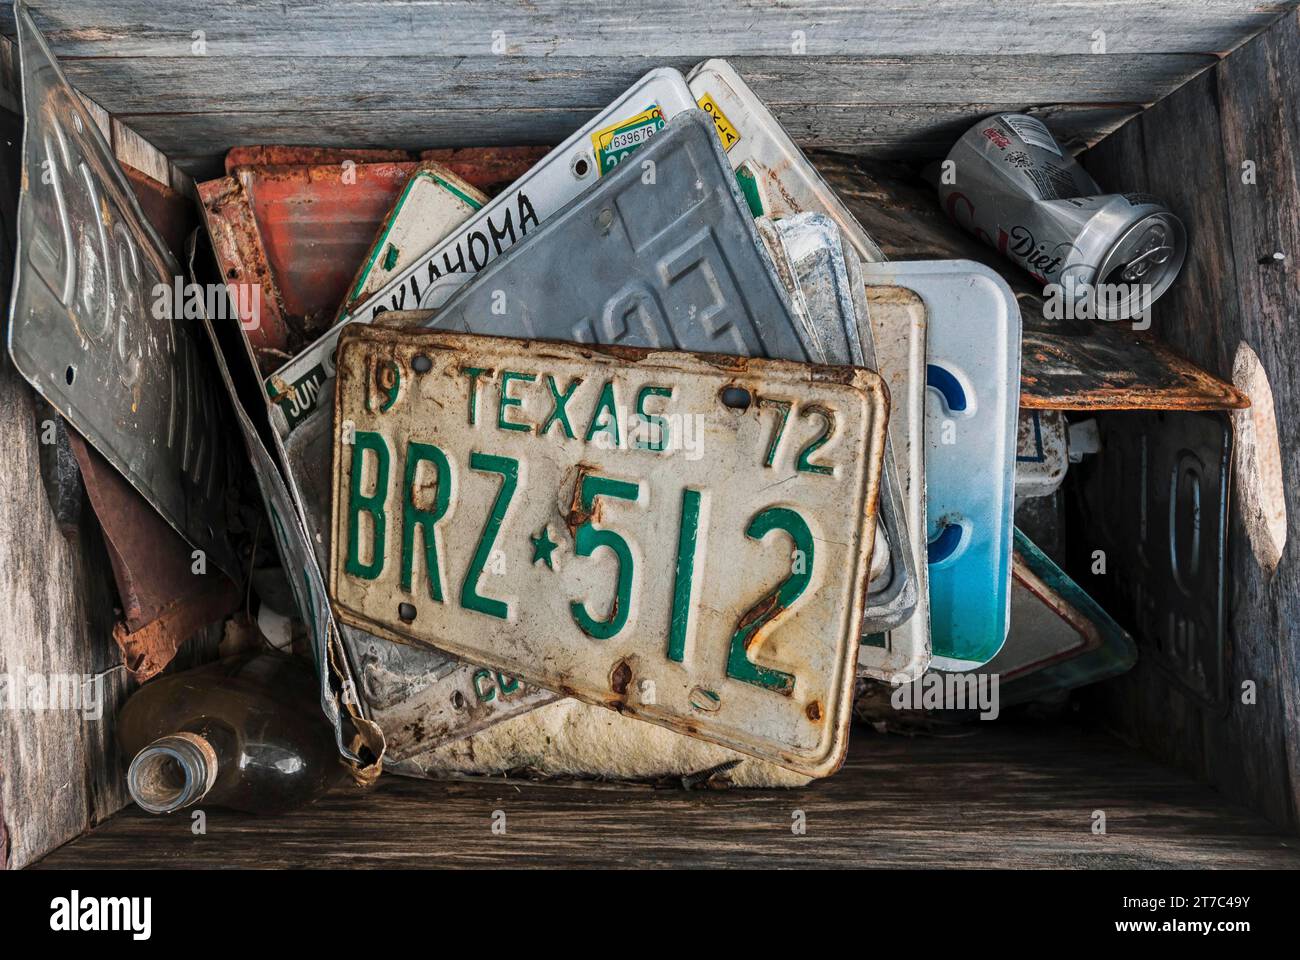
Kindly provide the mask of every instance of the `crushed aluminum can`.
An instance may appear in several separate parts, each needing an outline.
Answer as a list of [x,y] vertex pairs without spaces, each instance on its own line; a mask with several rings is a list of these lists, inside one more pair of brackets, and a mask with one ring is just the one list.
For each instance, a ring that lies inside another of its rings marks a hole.
[[[877,365],[870,327],[861,321],[859,309],[865,310],[865,293],[857,254],[841,241],[840,229],[829,215],[804,212],[773,221],[761,217],[755,222],[791,299],[808,356],[818,363],[855,365],[875,370]],[[897,627],[911,619],[918,601],[917,551],[921,544],[913,544],[900,491],[900,484],[890,438],[886,442],[886,458],[880,511],[863,634],[868,637]],[[861,650],[860,666],[877,658],[874,646]]]
[[1103,194],[1099,186],[1074,158],[1066,154],[1040,119],[1022,114],[999,114],[978,122],[960,138],[948,155],[938,187],[943,208],[954,221],[1022,267],[1046,287],[1050,307],[1054,297],[1064,315],[1106,319],[1130,319],[1143,315],[1173,282],[1186,256],[1186,235],[1181,220],[1156,198],[1141,193]]
[[[335,326],[268,378],[265,385],[269,397],[274,400],[281,384],[318,383],[320,390],[310,395],[311,406],[293,419],[278,405],[273,405],[271,417],[274,429],[283,437],[292,432],[318,403],[319,392],[328,392],[333,375],[333,352],[342,328],[347,322],[372,322],[383,311],[437,308],[488,264],[535,231],[547,218],[602,178],[595,151],[603,151],[604,163],[627,153],[631,146],[616,150],[621,141],[606,141],[603,135],[654,107],[666,119],[695,106],[690,91],[678,70],[660,68],[647,73],[614,102],[547,155],[546,159],[461,225],[460,229],[401,270],[381,289],[343,315]],[[653,126],[657,131],[659,120],[644,119],[635,127],[638,150]]]

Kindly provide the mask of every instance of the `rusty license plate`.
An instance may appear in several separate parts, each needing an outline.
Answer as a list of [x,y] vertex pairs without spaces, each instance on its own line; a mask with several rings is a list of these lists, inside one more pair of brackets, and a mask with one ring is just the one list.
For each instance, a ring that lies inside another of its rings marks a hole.
[[888,413],[887,394],[878,375],[858,368],[353,325],[340,340],[335,425],[331,576],[333,598],[342,620],[378,634],[423,642],[544,688],[592,702],[816,776],[833,773],[843,758],[876,516]]

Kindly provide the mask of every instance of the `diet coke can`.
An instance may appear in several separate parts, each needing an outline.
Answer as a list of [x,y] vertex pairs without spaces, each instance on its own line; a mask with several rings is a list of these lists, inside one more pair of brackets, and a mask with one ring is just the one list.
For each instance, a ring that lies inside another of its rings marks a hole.
[[1106,194],[1074,158],[1065,153],[1042,122],[1024,114],[999,114],[974,124],[951,150],[940,174],[939,191],[944,209],[955,222],[1021,266],[1044,285],[1049,308],[1058,296],[1069,315],[1122,320],[1145,315],[1151,303],[1169,287],[1183,264],[1187,241],[1181,221],[1155,198],[1145,194]]

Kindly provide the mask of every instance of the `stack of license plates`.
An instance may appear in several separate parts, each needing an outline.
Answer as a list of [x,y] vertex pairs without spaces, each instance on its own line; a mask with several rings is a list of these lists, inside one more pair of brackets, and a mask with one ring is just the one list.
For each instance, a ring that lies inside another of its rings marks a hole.
[[711,59],[684,76],[672,69],[653,70],[489,203],[467,196],[431,165],[401,195],[330,330],[265,381],[273,428],[298,522],[281,527],[280,544],[329,595],[319,659],[343,676],[349,710],[382,730],[388,756],[398,761],[560,698],[571,697],[819,777],[844,761],[854,688],[860,677],[899,685],[932,669],[973,670],[995,657],[1008,634],[1011,599],[1020,344],[1017,302],[999,275],[971,261],[890,262],[728,63]]

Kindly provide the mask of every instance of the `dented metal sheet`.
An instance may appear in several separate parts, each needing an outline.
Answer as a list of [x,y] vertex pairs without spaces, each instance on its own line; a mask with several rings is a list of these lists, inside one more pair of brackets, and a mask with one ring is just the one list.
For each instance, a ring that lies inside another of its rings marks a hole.
[[[265,388],[274,401],[283,383],[295,388],[314,383],[315,389],[303,392],[314,406],[333,376],[333,350],[343,325],[351,321],[371,322],[385,310],[437,308],[487,264],[537,229],[546,219],[601,178],[592,137],[596,134],[655,107],[665,119],[694,106],[689,89],[678,71],[662,67],[648,73],[609,106],[547,155],[544,160],[460,227],[462,228],[414,261],[366,301],[345,314],[333,328],[269,378]],[[272,422],[283,436],[296,428],[308,411],[291,420],[278,404],[272,406]]]
[[1009,620],[1011,559],[1020,346],[1020,316],[1012,291],[996,271],[972,261],[916,261],[862,265],[866,283],[911,288],[924,299],[928,315],[925,462],[933,666],[939,669],[963,671],[980,666],[994,656],[1005,641]]
[[[876,370],[876,360],[869,323],[859,324],[858,309],[866,306],[857,254],[841,245],[839,230],[832,219],[821,213],[794,214],[775,222],[761,217],[755,222],[784,282],[789,275],[795,280],[788,288],[808,357],[819,363],[856,365]],[[867,637],[900,625],[912,616],[917,602],[916,544],[912,544],[892,452],[892,441],[887,440],[882,498],[863,633]],[[848,258],[862,293],[855,298]],[[868,662],[876,661],[874,646],[861,651]]]
[[1155,663],[1201,701],[1214,708],[1228,707],[1228,659],[1226,557],[1233,437],[1230,419],[1224,412],[1163,411],[1098,414],[1102,450],[1074,467],[1071,488],[1080,507],[1076,518],[1088,535],[1069,537],[1079,555],[1071,561],[1075,569],[1094,571],[1089,581],[1097,597],[1140,642],[1143,657]]
[[488,201],[485,195],[447,169],[432,161],[424,161],[415,169],[386,217],[347,294],[343,310],[346,314],[380,290],[468,219]]
[[1064,412],[1034,410],[1021,410],[1018,422],[1015,481],[1016,500],[1048,496],[1059,488],[1066,474],[1069,456],[1068,429]]
[[1021,531],[1016,528],[1010,630],[1004,647],[982,670],[1000,675],[1000,701],[1005,706],[1053,695],[1123,673],[1135,665],[1137,653],[1131,637],[1116,622]]
[[831,217],[863,262],[878,262],[885,259],[879,248],[774,117],[726,60],[713,58],[696,66],[688,76],[689,86],[700,107],[713,118],[718,135],[756,215],[766,215],[774,219],[804,212],[821,212]]
[[[331,324],[382,224],[418,169],[434,172],[436,167],[409,161],[355,162],[345,157],[337,161],[305,165],[242,165],[234,168],[233,175],[197,185],[204,212],[232,299],[238,307],[248,342],[263,373],[274,371]],[[440,171],[478,198],[477,192],[450,173]]]
[[530,682],[817,776],[833,772],[844,759],[889,404],[879,376],[860,369],[353,325],[340,341],[335,440],[332,594],[344,620],[377,632],[419,640]]
[[473,283],[434,315],[431,323],[442,329],[491,334],[808,360],[791,306],[759,237],[705,113],[690,109],[673,120],[640,151],[641,162],[653,164],[655,177],[648,183],[641,168],[624,165],[537,229],[533,240],[489,264]]
[[95,123],[66,80],[24,6],[15,10],[22,64],[25,117],[23,189],[19,200],[18,264],[9,331],[9,348],[18,371],[192,544],[204,550],[215,565],[236,576],[238,567],[225,535],[224,504],[230,461],[218,409],[219,395],[189,324],[176,322],[173,290],[181,285],[178,266],[143,215],[132,190]]

